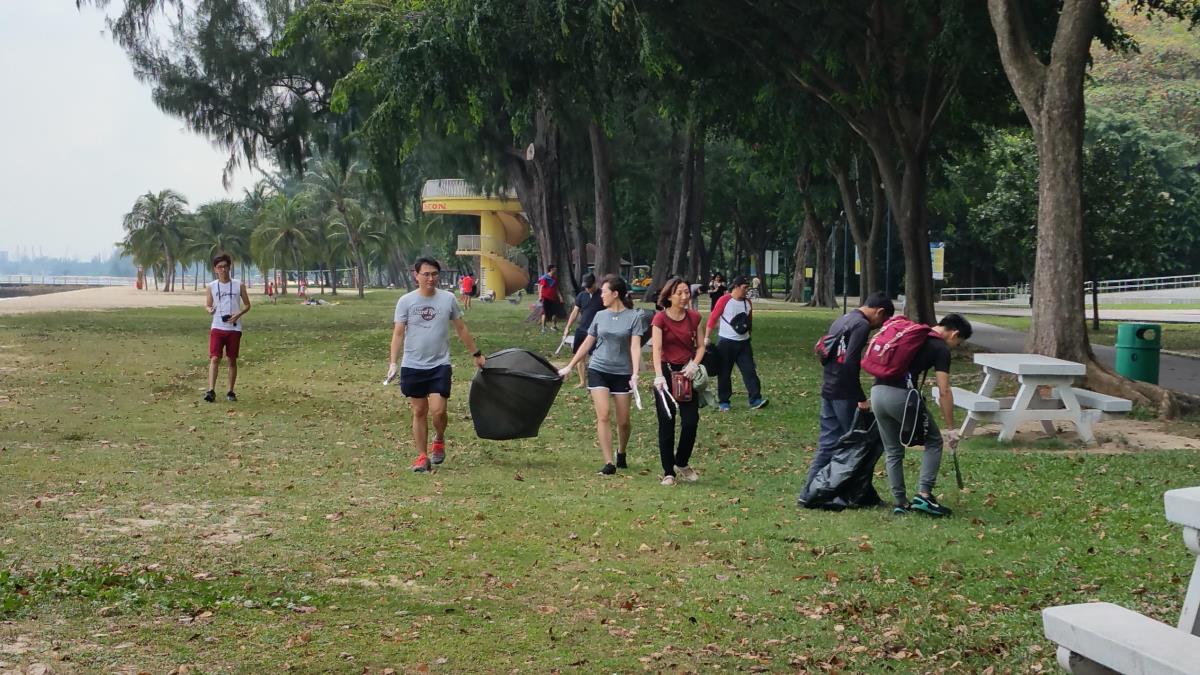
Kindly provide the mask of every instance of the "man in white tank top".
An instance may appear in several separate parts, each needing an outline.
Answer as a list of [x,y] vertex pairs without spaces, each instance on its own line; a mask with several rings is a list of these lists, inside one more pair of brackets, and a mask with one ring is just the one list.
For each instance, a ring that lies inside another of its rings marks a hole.
[[251,305],[247,291],[241,282],[231,278],[232,265],[230,255],[221,253],[212,260],[217,279],[208,283],[205,306],[207,311],[212,317],[209,340],[209,354],[210,358],[207,390],[204,397],[207,402],[215,401],[215,384],[223,351],[229,363],[229,386],[226,396],[227,401],[236,402],[235,386],[237,377],[237,366],[242,330],[241,318],[250,310]]

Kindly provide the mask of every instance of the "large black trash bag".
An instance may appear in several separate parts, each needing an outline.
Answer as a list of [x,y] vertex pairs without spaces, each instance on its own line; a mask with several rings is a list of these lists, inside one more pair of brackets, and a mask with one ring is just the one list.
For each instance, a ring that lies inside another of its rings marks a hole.
[[555,368],[541,356],[519,348],[509,348],[487,356],[483,367],[477,371],[472,381],[469,394],[469,405],[477,437],[493,440],[505,440],[537,436],[541,426],[563,383]]
[[830,462],[817,473],[801,493],[805,496],[804,507],[839,511],[847,508],[869,507],[881,504],[882,500],[873,486],[872,479],[874,468],[883,452],[883,447],[875,417],[872,412],[857,410],[850,430],[839,439]]

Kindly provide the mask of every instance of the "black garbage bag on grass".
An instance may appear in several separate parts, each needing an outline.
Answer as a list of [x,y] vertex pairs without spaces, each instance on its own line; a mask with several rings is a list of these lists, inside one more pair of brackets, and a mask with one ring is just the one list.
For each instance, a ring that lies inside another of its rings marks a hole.
[[480,439],[505,440],[537,436],[541,425],[549,411],[563,382],[555,368],[541,356],[520,348],[511,348],[499,351],[486,357],[484,366],[476,372],[470,387],[469,406],[476,434]]
[[872,479],[874,468],[883,452],[883,447],[875,417],[872,412],[857,410],[850,431],[840,438],[830,462],[817,473],[800,494],[805,495],[804,507],[839,511],[848,508],[869,507],[881,504],[882,500],[873,486]]

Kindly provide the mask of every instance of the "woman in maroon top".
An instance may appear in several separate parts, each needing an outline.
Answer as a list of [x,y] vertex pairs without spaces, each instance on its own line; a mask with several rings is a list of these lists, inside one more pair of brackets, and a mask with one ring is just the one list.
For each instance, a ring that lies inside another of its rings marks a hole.
[[[663,287],[657,302],[664,309],[653,316],[652,325],[653,362],[655,373],[655,404],[658,420],[658,441],[664,476],[661,482],[665,486],[675,485],[676,478],[695,483],[700,476],[688,465],[696,439],[699,414],[697,397],[693,396],[691,400],[671,402],[666,395],[670,390],[668,380],[669,373],[679,371],[693,379],[698,370],[698,365],[703,359],[706,346],[698,331],[701,318],[699,313],[690,309],[691,293],[689,283],[678,277],[672,277]],[[680,420],[680,435],[678,448],[675,444],[675,418]]]

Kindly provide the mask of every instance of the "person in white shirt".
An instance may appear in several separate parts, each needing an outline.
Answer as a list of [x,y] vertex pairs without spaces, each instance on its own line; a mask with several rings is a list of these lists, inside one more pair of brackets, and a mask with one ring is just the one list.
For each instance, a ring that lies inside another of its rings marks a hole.
[[252,308],[245,285],[231,277],[232,263],[229,254],[219,254],[212,261],[217,278],[207,285],[205,306],[207,311],[212,317],[209,340],[209,357],[208,389],[203,397],[206,402],[215,402],[215,385],[222,353],[227,357],[229,368],[229,383],[226,400],[232,402],[236,401],[235,387],[237,378],[237,360],[239,355],[242,330],[241,318]]
[[729,413],[732,388],[732,369],[735,364],[740,371],[747,391],[750,409],[764,408],[769,400],[761,395],[761,385],[753,355],[751,340],[753,313],[752,303],[746,297],[751,284],[744,276],[738,276],[733,280],[729,294],[721,296],[715,304],[706,324],[706,341],[716,328],[719,339],[715,347],[719,356],[718,381],[719,411]]

